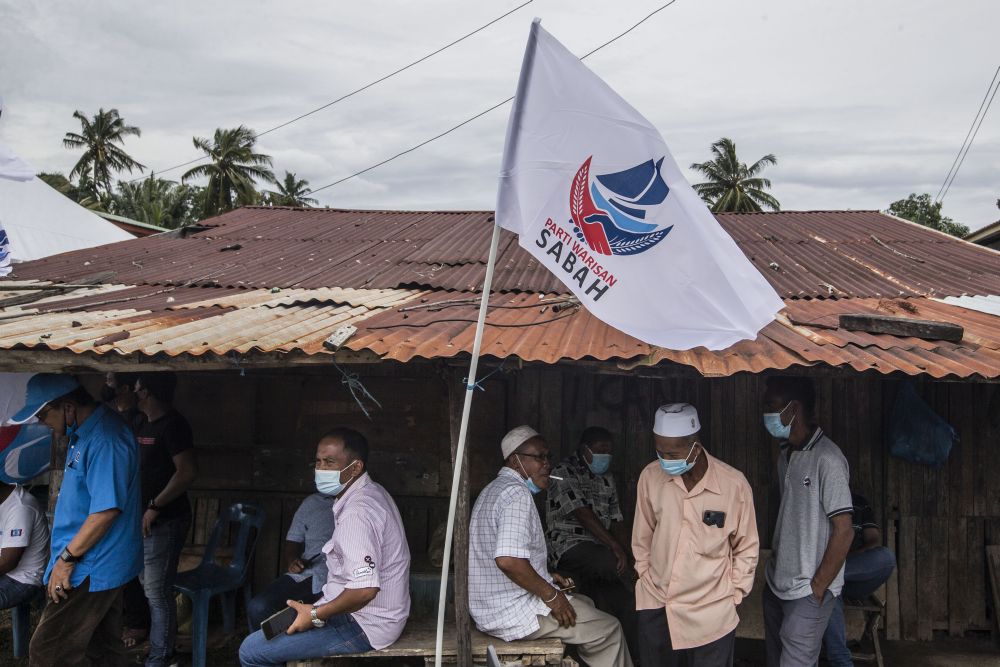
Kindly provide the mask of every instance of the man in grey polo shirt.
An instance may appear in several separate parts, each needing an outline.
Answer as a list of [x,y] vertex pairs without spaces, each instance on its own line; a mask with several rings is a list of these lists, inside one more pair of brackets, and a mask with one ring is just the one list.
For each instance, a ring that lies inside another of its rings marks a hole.
[[843,586],[843,567],[853,536],[848,464],[840,450],[818,427],[815,416],[815,393],[811,380],[799,377],[773,377],[768,380],[763,404],[765,429],[782,443],[777,470],[781,501],[772,541],[772,554],[765,571],[767,586],[763,593],[767,667],[812,667],[818,660],[827,623]]

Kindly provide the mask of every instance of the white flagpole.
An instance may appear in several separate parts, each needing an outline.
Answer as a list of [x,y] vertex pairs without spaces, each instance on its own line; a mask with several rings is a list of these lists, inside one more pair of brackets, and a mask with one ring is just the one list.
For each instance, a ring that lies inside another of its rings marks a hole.
[[[498,249],[501,228],[495,215],[494,226],[476,328],[454,463],[439,593],[435,656],[435,667],[442,667],[444,624],[455,515],[470,414],[485,322]],[[515,141],[520,125],[521,100],[526,92],[531,65],[534,57],[536,42],[536,28],[540,21],[537,17],[533,22],[523,60],[513,107],[501,170],[501,178],[505,175],[513,164]]]

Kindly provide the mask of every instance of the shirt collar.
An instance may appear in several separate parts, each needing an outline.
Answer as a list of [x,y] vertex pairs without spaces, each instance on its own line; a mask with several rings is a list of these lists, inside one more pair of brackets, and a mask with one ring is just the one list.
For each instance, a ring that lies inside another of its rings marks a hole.
[[804,446],[800,449],[795,448],[788,440],[785,440],[780,443],[779,447],[783,452],[788,451],[808,451],[814,447],[815,445],[824,434],[820,427],[816,427],[814,432]]
[[104,419],[108,411],[104,404],[99,404],[81,425],[75,430],[73,434],[78,439],[84,439],[90,436],[97,427],[100,422]]
[[339,496],[334,504],[335,509],[338,508],[342,508],[349,499],[354,496],[356,491],[368,485],[372,481],[366,470],[358,479]]
[[692,497],[706,491],[721,495],[721,489],[719,485],[717,473],[717,462],[703,449],[701,455],[705,457],[708,466],[704,475],[692,489],[688,491],[681,475],[670,475],[671,481],[679,486],[685,494]]
[[507,466],[503,466],[500,470],[498,474],[498,478],[503,477],[509,477],[517,480],[523,483],[523,479],[519,473],[513,469]]

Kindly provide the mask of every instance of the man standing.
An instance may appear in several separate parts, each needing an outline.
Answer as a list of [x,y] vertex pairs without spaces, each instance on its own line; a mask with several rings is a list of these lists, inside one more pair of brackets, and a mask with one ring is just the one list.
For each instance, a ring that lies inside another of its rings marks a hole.
[[43,592],[42,579],[48,559],[49,531],[43,510],[36,499],[20,485],[0,484],[0,555],[0,609],[8,609],[41,596]]
[[367,470],[369,447],[365,437],[352,429],[336,428],[322,437],[317,448],[317,476],[328,495],[339,497],[334,505],[336,531],[323,549],[328,565],[328,578],[319,601],[315,605],[288,599],[285,603],[296,610],[298,615],[286,634],[267,641],[259,630],[246,638],[240,648],[239,657],[243,667],[277,667],[291,661],[386,648],[397,640],[402,632],[410,611],[409,580],[410,557],[400,514],[389,493],[369,477]]
[[50,560],[45,575],[51,604],[46,607],[30,643],[29,662],[30,667],[70,666],[96,664],[112,666],[125,664],[125,652],[122,640],[122,586],[140,571],[142,564],[138,452],[131,430],[119,416],[99,404],[69,375],[37,374],[29,381],[25,407],[11,419],[20,424],[35,416],[52,429],[54,446],[69,442],[52,530]]
[[765,571],[767,587],[763,595],[767,667],[812,667],[817,662],[827,624],[843,585],[843,565],[853,537],[851,517],[852,510],[848,465],[842,453],[817,425],[815,414],[815,393],[811,380],[799,377],[773,377],[768,379],[763,404],[765,429],[781,442],[777,477],[781,492],[781,501],[772,541],[772,554]]
[[322,462],[332,455],[332,445],[327,444],[318,449],[316,456],[315,482],[319,492],[306,497],[295,512],[284,543],[285,558],[288,563],[288,572],[269,584],[251,600],[247,612],[252,628],[259,628],[261,622],[286,606],[286,600],[291,599],[312,603],[321,596],[323,587],[327,580],[328,570],[322,548],[331,538],[335,526],[333,504],[336,497],[331,492],[337,488],[331,485],[324,472]]
[[609,472],[612,458],[613,440],[611,432],[599,427],[588,427],[583,432],[576,452],[553,470],[547,496],[546,535],[550,560],[562,574],[570,575],[578,585],[578,592],[592,599],[596,607],[620,620],[632,655],[637,651],[634,595],[622,578],[629,569],[628,557],[624,548],[610,531],[612,522],[621,522],[622,518],[614,476]]
[[824,636],[824,645],[828,662],[831,667],[851,667],[853,663],[851,653],[847,646],[843,599],[864,601],[888,580],[897,565],[892,551],[882,545],[881,531],[875,520],[873,511],[866,498],[858,494],[852,494],[854,538],[844,566],[844,582],[842,593],[837,599]]
[[135,434],[139,446],[143,513],[142,521],[144,568],[140,579],[149,605],[150,619],[149,640],[150,648],[145,667],[162,667],[172,663],[177,629],[177,612],[173,587],[179,559],[191,522],[191,508],[187,493],[197,474],[192,431],[186,419],[172,408],[177,379],[172,372],[138,374],[134,390],[138,409],[144,417],[138,421]]
[[619,622],[609,615],[596,609],[588,598],[581,595],[570,597],[563,591],[571,586],[571,581],[547,571],[547,552],[541,521],[531,495],[549,486],[550,468],[548,449],[540,435],[529,426],[520,426],[509,432],[500,443],[505,464],[498,475],[481,493],[471,514],[469,556],[469,610],[479,630],[507,641],[528,638],[554,637],[577,647],[581,658],[592,667],[624,667],[632,664]]
[[641,665],[655,666],[724,667],[733,665],[736,627],[739,621],[736,608],[752,589],[759,550],[759,543],[751,488],[742,473],[708,454],[700,436],[700,422],[695,407],[685,403],[660,406],[655,415],[653,429],[657,459],[642,471],[638,484],[632,544],[639,579],[636,587]]

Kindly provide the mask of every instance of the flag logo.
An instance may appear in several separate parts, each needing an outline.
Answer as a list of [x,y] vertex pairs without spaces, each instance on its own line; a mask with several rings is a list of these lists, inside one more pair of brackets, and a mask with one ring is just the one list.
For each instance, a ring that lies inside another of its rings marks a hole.
[[674,226],[663,228],[647,220],[647,214],[665,201],[670,191],[660,172],[664,158],[652,159],[623,171],[590,177],[592,155],[580,167],[573,180],[570,193],[570,209],[574,232],[579,240],[585,242],[593,252],[604,255],[635,255],[649,250],[665,238]]

